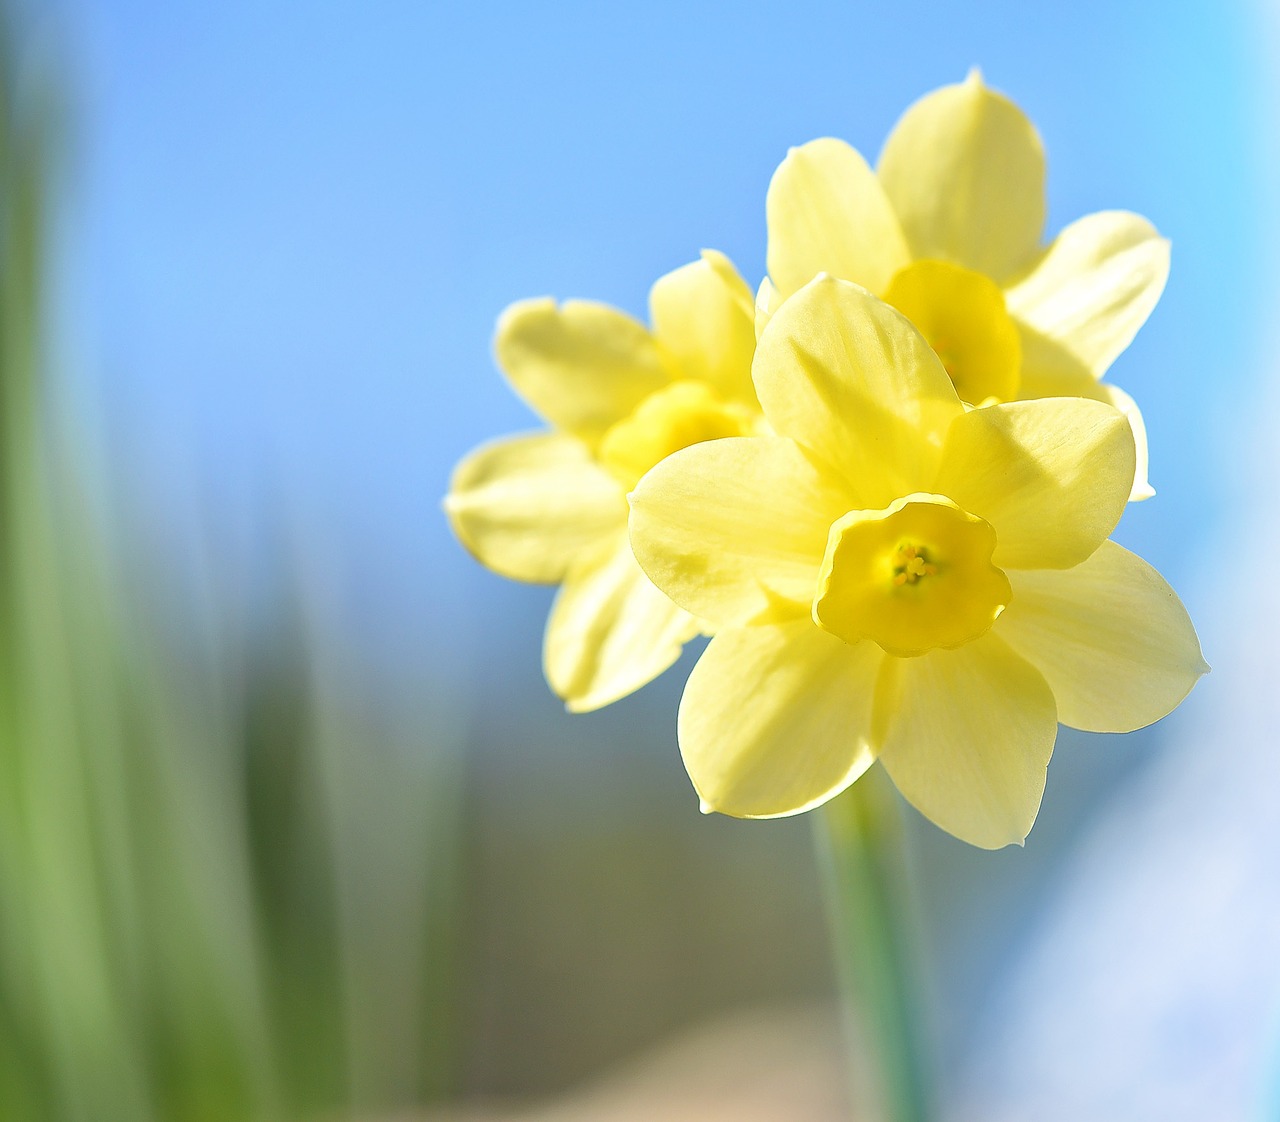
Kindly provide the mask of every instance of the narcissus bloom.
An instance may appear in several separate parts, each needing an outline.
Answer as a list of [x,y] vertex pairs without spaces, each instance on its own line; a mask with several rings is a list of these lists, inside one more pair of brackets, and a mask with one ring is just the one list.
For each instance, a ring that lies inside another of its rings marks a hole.
[[674,601],[717,626],[684,691],[678,728],[682,756],[705,808],[741,817],[774,817],[805,811],[837,795],[878,759],[905,797],[938,825],[968,842],[991,849],[1024,839],[1037,814],[1058,723],[1095,731],[1132,731],[1169,713],[1206,669],[1188,613],[1154,568],[1107,539],[1127,503],[1135,460],[1133,436],[1122,414],[1107,404],[1084,398],[1040,399],[966,408],[939,358],[905,317],[855,284],[821,276],[782,305],[760,336],[753,368],[756,392],[773,434],[722,440],[680,450],[646,474],[631,496],[631,540],[641,567]]
[[1099,380],[1145,322],[1163,290],[1169,267],[1169,245],[1143,217],[1119,210],[1095,213],[1070,224],[1046,249],[1040,245],[1046,210],[1044,154],[1032,123],[1010,100],[986,88],[976,70],[965,82],[932,92],[908,109],[890,135],[874,172],[856,150],[838,139],[819,139],[791,151],[773,176],[767,198],[769,276],[758,295],[763,320],[788,296],[822,272],[859,283],[909,316],[939,354],[964,402],[973,403],[1069,395],[1108,401],[1127,414],[1134,430],[1138,457],[1132,498],[1148,497],[1146,436],[1140,414],[1128,394]]
[[500,318],[495,343],[496,359],[515,389],[554,429],[511,437],[475,449],[455,469],[445,507],[456,535],[479,560],[502,575],[524,581],[561,584],[544,635],[544,668],[551,686],[575,712],[599,708],[639,688],[667,668],[702,625],[655,589],[637,566],[627,541],[627,493],[644,473],[667,454],[694,442],[755,432],[762,420],[749,373],[755,341],[751,290],[724,255],[707,251],[702,258],[657,280],[650,293],[651,330],[613,307],[582,301],[529,300],[512,305]]

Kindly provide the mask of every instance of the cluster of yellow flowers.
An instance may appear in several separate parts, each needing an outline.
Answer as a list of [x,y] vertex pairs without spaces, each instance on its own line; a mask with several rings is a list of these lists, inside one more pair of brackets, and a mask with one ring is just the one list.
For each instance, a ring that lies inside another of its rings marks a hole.
[[767,191],[768,274],[755,296],[730,262],[714,251],[658,280],[650,292],[650,329],[607,305],[538,299],[511,306],[498,322],[496,358],[516,390],[553,427],[480,447],[457,467],[445,505],[458,538],[488,567],[518,580],[561,584],[544,639],[546,677],[571,710],[593,710],[636,690],[667,668],[697,633],[713,636],[684,690],[677,729],[682,757],[705,810],[758,818],[792,815],[831,800],[878,760],[906,799],[949,833],[989,849],[1024,840],[1039,807],[1058,722],[1092,731],[1132,731],[1170,713],[1207,669],[1187,611],[1153,567],[1107,539],[1129,500],[1149,497],[1145,430],[1131,397],[1100,380],[1151,312],[1167,280],[1168,244],[1143,217],[1115,210],[1073,222],[1044,248],[1044,156],[1037,132],[1019,108],[973,75],[912,105],[889,137],[875,171],[846,143],[824,138],[790,151]]

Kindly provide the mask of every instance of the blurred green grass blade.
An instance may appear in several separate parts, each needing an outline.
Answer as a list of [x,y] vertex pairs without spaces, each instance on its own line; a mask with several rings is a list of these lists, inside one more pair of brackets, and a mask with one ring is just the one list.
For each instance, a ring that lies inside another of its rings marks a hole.
[[435,1097],[451,1078],[450,957],[456,758],[444,733],[433,740],[353,696],[350,670],[309,622],[310,606],[286,580],[280,641],[270,650],[231,628],[200,642],[171,633],[154,589],[132,590],[103,518],[116,512],[88,485],[101,471],[45,370],[44,264],[55,128],[51,97],[18,81],[11,21],[0,21],[0,1117],[63,1122],[228,1122],[336,1116],[355,1108],[401,1107]]

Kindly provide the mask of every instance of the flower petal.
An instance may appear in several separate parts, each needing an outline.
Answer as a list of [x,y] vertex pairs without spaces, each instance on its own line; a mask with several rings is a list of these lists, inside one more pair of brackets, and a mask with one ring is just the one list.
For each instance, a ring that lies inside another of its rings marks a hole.
[[562,580],[575,558],[605,537],[612,537],[626,520],[626,504],[622,487],[594,463],[582,442],[559,433],[539,433],[506,438],[476,448],[456,466],[444,506],[455,533],[467,549],[485,565],[504,576],[523,581],[550,583]]
[[1169,268],[1169,244],[1145,218],[1128,212],[1112,211],[1092,214],[1065,227],[1049,248],[1037,266],[1024,278],[1005,292],[1010,314],[1059,343],[1099,378],[1133,339],[1154,308],[1164,288]]
[[761,282],[757,290],[755,301],[755,333],[757,341],[777,308],[782,302],[783,297],[767,275]]
[[1135,452],[1131,429],[1122,414],[1106,404],[1081,398],[1053,398],[994,405],[970,411],[952,423],[934,490],[953,499],[960,507],[987,520],[996,529],[997,545],[991,561],[1001,568],[1066,568],[1082,562],[1105,540],[1122,515],[1134,480]]
[[683,761],[706,810],[747,818],[779,817],[805,811],[835,796],[861,775],[874,759],[870,741],[870,721],[876,676],[885,656],[872,642],[851,646],[819,630],[806,619],[781,624],[731,628],[715,636],[693,670],[683,695],[677,724]]
[[996,623],[997,634],[1037,667],[1052,687],[1063,723],[1089,731],[1124,732],[1143,727],[1165,716],[1184,699],[1200,675],[1208,671],[1192,622],[1175,593],[1151,565],[1109,540],[1089,559],[1071,570],[1010,573],[1014,594],[1010,606]]
[[1040,804],[1056,734],[1056,713],[1053,695],[1040,672],[991,634],[956,650],[937,650],[916,658],[896,660],[886,668],[885,679],[877,693],[876,724],[885,728],[880,761],[905,798],[938,826],[969,843],[991,850],[1023,841],[1033,825]]
[[768,233],[767,266],[770,276],[784,297],[792,294],[823,271],[854,282],[881,293],[895,272],[909,261],[906,242],[882,185],[861,155],[845,142],[825,137],[791,149],[772,177],[766,199]]
[[951,381],[934,352],[905,317],[857,285],[822,276],[780,305],[758,342],[753,374],[762,409],[776,432],[793,438],[846,482],[856,496],[858,508],[879,509],[905,494],[930,489],[945,433],[951,421],[963,411]]
[[1118,387],[1108,383],[1100,383],[1099,387],[1106,396],[1107,400],[1127,418],[1131,428],[1135,444],[1136,462],[1134,478],[1130,497],[1131,502],[1140,501],[1153,497],[1156,493],[1149,481],[1149,448],[1145,423],[1137,404],[1130,395]]
[[518,393],[552,425],[593,444],[614,422],[629,414],[642,399],[671,381],[654,340],[642,324],[614,308],[588,301],[567,301],[559,308],[549,297],[518,302],[508,307],[499,318],[494,345],[497,361]]
[[831,524],[848,509],[849,499],[815,470],[792,440],[774,437],[744,437],[708,441],[676,452],[648,472],[631,495],[630,534],[636,558],[654,583],[685,608],[719,624],[740,623],[760,615],[777,598],[796,602],[797,610],[807,616],[816,587]]
[[751,362],[755,347],[754,304],[750,288],[723,254],[704,250],[702,258],[664,275],[653,286],[650,293],[650,314],[654,334],[684,378],[700,380],[711,385],[724,398],[755,406],[756,400],[751,378]]
[[1149,481],[1149,449],[1144,420],[1134,399],[1119,387],[1098,380],[1080,363],[1047,338],[1020,324],[1024,353],[1024,360],[1019,397],[1029,400],[1046,397],[1083,397],[1108,403],[1125,415],[1133,432],[1136,458],[1134,479],[1129,498],[1130,503],[1154,497],[1155,491]]
[[624,532],[604,541],[573,567],[560,590],[549,617],[544,642],[544,668],[549,684],[574,713],[597,709],[631,693],[651,681],[676,661],[686,643],[702,630],[698,621],[675,605],[649,582],[634,560]]
[[963,83],[942,88],[923,97],[907,110],[888,138],[879,162],[878,174],[902,224],[913,257],[946,259],[1002,281],[1035,255],[1045,219],[1044,158],[1041,142],[1032,124],[1013,102],[986,87],[975,69]]

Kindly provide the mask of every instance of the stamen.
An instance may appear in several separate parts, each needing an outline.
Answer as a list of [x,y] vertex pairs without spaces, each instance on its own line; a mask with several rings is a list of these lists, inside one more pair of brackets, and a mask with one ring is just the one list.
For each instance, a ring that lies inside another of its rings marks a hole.
[[911,543],[903,543],[898,546],[894,559],[893,570],[893,584],[900,587],[907,584],[916,584],[922,577],[936,575],[936,566],[929,562],[927,551]]

